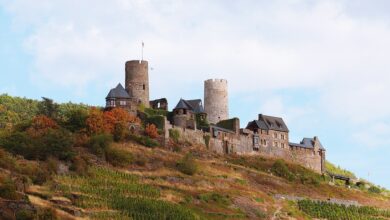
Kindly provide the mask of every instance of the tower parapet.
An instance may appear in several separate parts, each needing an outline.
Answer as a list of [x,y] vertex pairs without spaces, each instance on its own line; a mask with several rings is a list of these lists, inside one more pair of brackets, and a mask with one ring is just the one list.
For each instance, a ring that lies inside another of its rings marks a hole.
[[142,104],[146,107],[149,107],[149,87],[148,66],[148,62],[144,60],[132,60],[126,62],[125,67],[126,76],[125,77],[125,84],[126,90],[132,98],[138,99],[138,104]]
[[229,118],[228,105],[228,83],[226,79],[209,79],[204,82],[204,104],[205,112],[207,113],[208,121],[215,124],[222,120],[225,120]]

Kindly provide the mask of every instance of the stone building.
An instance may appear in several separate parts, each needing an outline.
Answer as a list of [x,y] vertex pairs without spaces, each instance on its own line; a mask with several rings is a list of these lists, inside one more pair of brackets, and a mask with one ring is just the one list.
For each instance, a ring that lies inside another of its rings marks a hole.
[[166,98],[163,98],[159,99],[153,100],[149,102],[150,108],[154,109],[158,109],[167,111],[168,109],[168,102]]
[[[164,133],[165,143],[169,143],[169,129],[177,129],[180,133],[180,138],[184,141],[203,145],[211,151],[222,154],[244,154],[263,155],[280,158],[298,163],[317,172],[321,173],[325,173],[325,149],[317,137],[311,138],[305,138],[299,143],[289,143],[289,130],[283,119],[279,117],[270,116],[259,114],[258,119],[249,122],[245,129],[240,127],[240,118],[235,118],[229,119],[228,96],[228,87],[227,80],[221,79],[209,79],[204,82],[204,107],[201,99],[189,100],[180,99],[172,113],[168,114],[170,122],[166,119],[163,127]],[[125,63],[125,88],[119,83],[116,87],[110,90],[106,98],[106,109],[118,107],[124,108],[136,115],[140,105],[155,109],[168,110],[168,100],[163,98],[149,101],[149,87],[148,62],[143,60],[132,60]]]
[[146,107],[149,107],[149,85],[148,66],[148,62],[144,60],[133,60],[131,61],[127,61],[125,65],[125,86],[128,93],[132,98],[137,99],[138,104],[142,104]]
[[295,157],[297,162],[316,171],[323,173],[326,171],[325,164],[326,159],[325,158],[326,151],[324,147],[322,145],[318,137],[315,136],[314,138],[303,138],[303,139],[299,144],[295,143],[289,143],[290,149]]
[[283,119],[278,117],[269,116],[261,114],[259,114],[258,120],[256,120],[249,122],[246,128],[250,130],[259,135],[259,139],[260,147],[273,147],[285,149],[289,149],[289,130],[286,125]]
[[134,60],[126,62],[125,67],[125,88],[119,83],[116,88],[111,89],[106,98],[106,109],[117,107],[125,108],[130,112],[135,115],[137,112],[138,106],[142,104],[149,108],[149,90],[148,67],[148,62],[143,60]]
[[205,120],[207,116],[205,112],[203,107],[202,100],[198,99],[192,100],[188,100],[180,99],[180,100],[176,106],[173,110],[173,125],[184,128],[188,128],[195,129],[197,128],[197,118],[198,116],[200,120]]
[[116,88],[111,89],[106,97],[106,108],[109,109],[117,107],[123,107],[121,108],[131,109],[132,107],[133,100],[121,84],[119,83]]
[[222,120],[225,120],[229,118],[228,103],[228,85],[227,80],[223,79],[209,79],[204,82],[204,102],[205,112],[207,113],[209,122],[215,124]]

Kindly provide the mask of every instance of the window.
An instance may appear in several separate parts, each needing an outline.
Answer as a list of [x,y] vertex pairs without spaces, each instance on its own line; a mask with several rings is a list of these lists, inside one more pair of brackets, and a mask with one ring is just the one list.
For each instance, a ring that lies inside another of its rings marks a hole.
[[143,86],[143,90],[146,90],[146,87],[144,83]]
[[120,105],[122,106],[126,106],[126,101],[120,101]]
[[278,134],[276,133],[274,133],[274,138],[278,138]]
[[281,143],[281,147],[284,148],[285,148],[285,143]]
[[281,134],[281,139],[284,140],[285,139],[285,135],[283,134]]

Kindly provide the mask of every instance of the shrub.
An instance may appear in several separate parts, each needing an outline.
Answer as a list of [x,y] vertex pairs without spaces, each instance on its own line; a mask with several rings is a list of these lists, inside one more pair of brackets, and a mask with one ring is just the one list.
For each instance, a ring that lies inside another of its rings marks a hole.
[[134,135],[130,135],[129,138],[131,140],[133,140],[140,144],[150,148],[153,148],[159,146],[159,143],[157,141],[150,138],[146,136],[140,136]]
[[114,127],[113,135],[114,141],[118,142],[124,140],[127,134],[127,128],[125,124],[121,123],[116,123]]
[[16,164],[16,159],[3,149],[0,148],[0,167],[10,170],[15,168]]
[[32,121],[31,125],[27,130],[28,134],[33,137],[41,136],[47,134],[47,132],[51,129],[57,129],[58,127],[57,123],[52,119],[44,115],[39,115],[35,117],[34,117]]
[[86,109],[82,108],[77,108],[79,109],[71,109],[66,115],[67,119],[64,124],[64,126],[68,129],[73,132],[78,131],[87,127],[86,121],[88,117],[88,112]]
[[191,154],[187,154],[181,159],[182,160],[178,162],[177,167],[179,171],[185,174],[190,175],[194,175],[197,171],[198,168],[196,162],[193,158]]
[[154,116],[148,116],[145,121],[145,124],[154,124],[158,129],[162,129],[164,128],[165,120],[164,116],[158,115]]
[[41,144],[40,146],[36,146],[40,152],[39,153],[39,159],[43,160],[47,158],[49,156],[53,156],[59,159],[63,160],[67,160],[71,159],[74,155],[72,148],[74,141],[72,134],[66,130],[62,129],[58,130],[49,130],[47,134],[39,139],[37,144]]
[[34,220],[35,218],[35,213],[33,211],[27,210],[20,210],[16,212],[15,217],[16,220]]
[[16,186],[13,180],[9,177],[4,177],[0,179],[0,197],[11,200],[16,200],[17,198]]
[[375,186],[371,186],[368,190],[369,192],[377,194],[381,193],[381,189],[380,188]]
[[110,147],[106,149],[106,158],[107,162],[108,162],[114,166],[120,167],[124,167],[128,165],[133,162],[133,157],[131,153],[124,150],[119,149]]
[[180,142],[179,141],[180,136],[180,132],[176,129],[169,129],[169,137],[176,143]]
[[58,219],[56,215],[56,211],[53,209],[49,208],[46,208],[42,209],[38,209],[37,216],[36,220],[37,219],[42,220],[56,220]]
[[8,151],[14,154],[17,154],[22,155],[28,159],[35,159],[34,156],[34,147],[32,141],[25,132],[14,132],[3,138],[0,142],[1,145]]
[[141,155],[137,155],[135,159],[135,163],[139,166],[145,166],[145,165],[148,161],[148,160],[145,156]]
[[207,193],[199,195],[198,198],[202,201],[207,202],[205,203],[214,202],[220,205],[229,205],[231,203],[228,197],[215,192],[211,192],[213,193]]
[[80,175],[83,175],[87,173],[88,171],[88,161],[80,155],[73,158],[72,163],[70,167],[70,170],[75,172]]
[[157,138],[158,136],[158,132],[157,127],[153,124],[147,124],[146,128],[145,129],[145,134],[151,138]]
[[208,150],[210,143],[210,137],[211,139],[210,135],[204,135],[203,138],[205,142],[205,144]]
[[104,157],[105,152],[108,147],[109,147],[113,140],[112,136],[107,134],[98,134],[100,135],[96,135],[92,136],[90,140],[88,145],[91,151],[95,154],[101,157]]
[[276,160],[274,164],[273,164],[271,168],[271,172],[277,176],[287,179],[287,180],[292,181],[295,179],[294,175],[290,172],[288,167],[284,161],[282,160]]

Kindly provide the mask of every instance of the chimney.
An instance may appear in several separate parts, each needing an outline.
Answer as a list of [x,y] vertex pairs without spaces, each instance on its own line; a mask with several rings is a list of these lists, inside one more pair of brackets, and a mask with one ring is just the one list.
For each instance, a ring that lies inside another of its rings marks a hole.
[[261,120],[262,118],[262,114],[259,114],[258,116],[258,120]]

